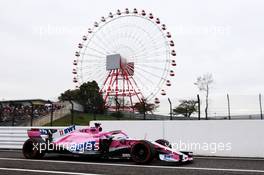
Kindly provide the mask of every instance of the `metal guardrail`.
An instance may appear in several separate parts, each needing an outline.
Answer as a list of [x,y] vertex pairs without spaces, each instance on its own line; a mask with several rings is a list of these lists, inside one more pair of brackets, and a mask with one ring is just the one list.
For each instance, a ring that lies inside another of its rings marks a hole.
[[31,128],[35,128],[52,129],[62,129],[66,127],[41,127],[35,126],[33,127],[0,127],[0,149],[22,149],[23,144],[28,138],[27,134],[27,130]]

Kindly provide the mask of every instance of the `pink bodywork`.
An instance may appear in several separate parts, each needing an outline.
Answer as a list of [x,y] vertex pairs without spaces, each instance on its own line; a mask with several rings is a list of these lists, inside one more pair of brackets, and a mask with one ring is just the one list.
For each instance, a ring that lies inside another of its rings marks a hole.
[[[84,154],[99,154],[101,153],[97,147],[99,148],[99,142],[103,139],[107,139],[112,138],[111,142],[109,146],[109,152],[114,151],[120,149],[126,148],[130,149],[138,140],[132,139],[124,132],[120,130],[104,132],[101,131],[102,129],[99,124],[99,127],[89,127],[78,129],[76,129],[74,125],[67,128],[60,130],[53,130],[53,132],[49,129],[32,129],[28,131],[28,135],[30,138],[34,138],[38,137],[46,140],[50,139],[51,143],[55,145],[63,146],[69,151],[73,153]],[[192,156],[189,156],[165,146],[155,142],[151,142],[156,150],[161,150],[162,154],[159,155],[160,159],[164,161],[172,162],[185,161],[189,161],[193,160]],[[91,150],[83,150],[80,153],[80,149],[70,149],[65,146],[70,145],[71,146],[75,144],[78,146],[82,145],[83,147],[88,145]]]

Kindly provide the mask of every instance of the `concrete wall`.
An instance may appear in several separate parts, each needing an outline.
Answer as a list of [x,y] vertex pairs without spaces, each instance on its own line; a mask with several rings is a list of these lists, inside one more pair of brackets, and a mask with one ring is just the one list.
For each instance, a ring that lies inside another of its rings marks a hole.
[[[183,150],[192,150],[195,155],[216,156],[248,157],[260,157],[264,158],[264,121],[258,120],[238,120],[230,121],[226,120],[192,121],[167,121],[162,121],[92,121],[91,125],[96,122],[102,123],[103,131],[121,129],[127,132],[132,137],[138,139],[146,139],[154,141],[161,138],[167,139],[172,143],[173,147]],[[23,142],[27,139],[26,130],[31,127],[0,127],[0,148],[14,148],[21,149]],[[44,128],[51,128],[49,127],[41,127]],[[58,128],[57,126],[52,128]]]
[[102,123],[103,130],[114,130],[121,129],[127,132],[132,137],[139,139],[146,139],[154,141],[157,139],[162,138],[169,140],[172,144],[174,148],[193,151],[195,155],[216,156],[224,156],[247,157],[264,157],[264,121],[258,120],[237,120],[233,121],[226,120],[192,121],[96,121]]
[[[59,110],[54,111],[53,116],[53,121],[57,120],[66,116],[67,114],[68,116],[71,112],[72,107],[70,102],[66,101],[60,104],[64,105],[64,108],[63,108]],[[34,119],[33,122],[33,126],[42,126],[48,123],[50,123],[50,119],[51,115],[49,112],[49,114],[40,118]],[[75,112],[76,111],[83,112],[83,106],[77,103],[78,102],[73,102]],[[29,120],[27,124],[26,122],[23,126],[28,126],[30,125],[30,121]]]
[[[69,114],[70,114],[70,110],[69,106],[66,106],[66,107],[59,110],[54,111],[53,116],[53,121],[57,120],[64,117]],[[51,114],[49,114],[40,118],[36,119],[33,120],[33,126],[42,126],[48,123],[50,123]],[[28,126],[31,124],[29,123],[26,125]]]
[[[69,114],[70,114],[71,110],[71,104],[69,102],[65,102],[61,104],[64,105],[64,108],[58,109],[60,110],[55,110],[53,114],[53,121],[57,120],[64,117]],[[50,113],[45,116],[42,116],[38,118],[34,118],[33,121],[33,126],[42,126],[48,123],[50,123],[51,115]],[[28,120],[28,121],[20,125],[21,126],[30,126],[30,120]]]

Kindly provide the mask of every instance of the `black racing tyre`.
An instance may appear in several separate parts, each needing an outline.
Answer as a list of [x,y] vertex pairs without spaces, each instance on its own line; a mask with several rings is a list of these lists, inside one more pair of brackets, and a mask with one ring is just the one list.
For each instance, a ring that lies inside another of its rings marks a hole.
[[155,151],[156,153],[154,146],[151,142],[145,140],[141,140],[137,142],[131,147],[131,157],[133,161],[139,164],[146,164],[152,161],[154,158],[156,154]]
[[22,151],[25,158],[30,159],[38,159],[44,157],[45,153],[45,151],[40,151],[40,147],[42,147],[42,149],[45,144],[44,140],[43,140],[40,138],[31,138],[27,140],[26,140],[24,144],[23,145]]
[[157,143],[167,147],[172,148],[172,146],[169,141],[168,141],[164,139],[159,139],[155,141]]

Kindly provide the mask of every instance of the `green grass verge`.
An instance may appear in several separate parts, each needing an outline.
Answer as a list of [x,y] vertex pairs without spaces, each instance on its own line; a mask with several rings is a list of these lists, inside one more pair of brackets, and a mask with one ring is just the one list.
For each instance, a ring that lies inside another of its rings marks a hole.
[[[74,124],[79,125],[89,125],[89,122],[93,120],[94,120],[94,118],[93,114],[85,113],[74,113]],[[57,120],[53,121],[53,126],[67,126],[71,125],[71,115],[68,115],[64,117]],[[117,118],[110,115],[106,115],[98,114],[96,116],[96,120],[133,120],[130,118],[124,117],[120,119]],[[50,126],[50,123],[49,123],[44,126]]]

